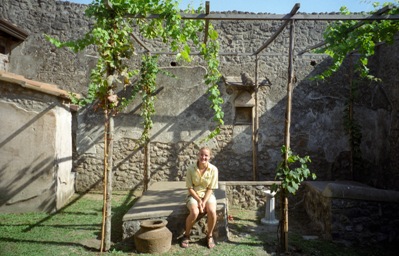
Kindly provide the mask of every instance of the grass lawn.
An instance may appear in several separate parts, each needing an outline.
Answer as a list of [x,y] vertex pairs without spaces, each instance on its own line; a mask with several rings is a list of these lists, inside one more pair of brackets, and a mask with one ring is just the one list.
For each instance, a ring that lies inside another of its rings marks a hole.
[[[91,193],[84,195],[75,195],[62,210],[54,214],[33,213],[21,214],[0,214],[0,256],[27,255],[33,256],[54,255],[98,255],[100,240],[102,213],[102,194]],[[229,214],[233,216],[234,220],[229,222],[230,237],[228,241],[218,242],[216,247],[210,251],[206,246],[204,241],[199,241],[195,243],[191,243],[189,248],[183,249],[177,244],[172,244],[170,251],[162,255],[188,255],[192,256],[213,255],[235,255],[239,256],[258,255],[276,255],[277,247],[277,234],[276,230],[261,224],[260,220],[263,216],[256,211],[230,208]],[[302,235],[311,235],[307,220],[293,216],[290,220],[289,244],[290,252],[283,255],[320,255],[324,256],[341,255],[399,255],[395,248],[353,248],[335,244],[318,239],[306,240]],[[136,197],[129,193],[115,192],[113,196],[112,239],[113,245],[111,250],[103,255],[136,255],[133,241],[122,241],[122,217],[134,203]]]

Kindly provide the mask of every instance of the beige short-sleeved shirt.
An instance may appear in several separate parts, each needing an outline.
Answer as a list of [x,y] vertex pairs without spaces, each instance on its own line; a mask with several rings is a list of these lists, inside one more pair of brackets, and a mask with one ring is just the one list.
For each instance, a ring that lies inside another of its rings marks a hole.
[[196,164],[195,164],[191,166],[187,169],[186,178],[186,187],[189,188],[193,188],[197,193],[199,197],[203,198],[207,189],[217,189],[218,187],[218,171],[217,167],[209,163],[208,162],[208,167],[207,169],[202,176],[201,176]]

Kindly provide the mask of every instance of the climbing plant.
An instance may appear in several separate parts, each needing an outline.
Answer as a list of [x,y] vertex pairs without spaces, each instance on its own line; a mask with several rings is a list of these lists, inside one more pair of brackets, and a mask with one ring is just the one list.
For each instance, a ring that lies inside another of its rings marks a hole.
[[285,154],[289,154],[287,160],[283,159],[278,165],[276,172],[275,180],[282,182],[278,187],[277,183],[272,185],[272,191],[278,191],[279,188],[281,188],[283,192],[287,192],[291,194],[295,194],[299,187],[302,182],[306,179],[310,177],[314,180],[316,178],[316,174],[311,172],[307,165],[312,161],[309,156],[302,157],[298,155],[293,154],[292,150],[282,146],[281,151],[281,155],[284,156]]
[[[152,125],[151,116],[155,113],[153,107],[154,95],[148,95],[148,89],[155,86],[156,79],[151,79],[149,73],[155,75],[161,70],[155,67],[156,56],[143,58],[140,69],[131,66],[128,60],[136,57],[138,44],[131,36],[137,31],[143,37],[147,39],[160,39],[172,52],[176,52],[176,58],[188,62],[192,61],[191,53],[193,49],[197,48],[206,63],[207,71],[205,77],[205,83],[209,86],[207,91],[209,96],[210,106],[214,113],[214,120],[217,124],[215,129],[209,134],[210,139],[218,134],[223,123],[224,114],[221,107],[223,103],[217,83],[221,76],[219,69],[219,51],[218,34],[210,23],[208,30],[208,42],[203,42],[199,39],[204,32],[204,20],[196,20],[182,19],[178,6],[178,2],[174,0],[161,1],[157,0],[130,0],[126,1],[116,0],[94,0],[85,13],[96,21],[94,27],[82,38],[74,41],[62,42],[47,35],[48,40],[58,47],[67,47],[76,52],[80,51],[90,45],[96,45],[99,56],[96,67],[92,70],[87,94],[82,98],[73,97],[74,103],[81,106],[95,102],[97,107],[109,109],[114,116],[130,103],[138,93],[142,94],[146,102],[141,109],[144,120],[143,138],[148,138],[150,129]],[[121,98],[115,92],[118,84],[122,84],[126,87],[133,86],[131,97]],[[191,9],[185,12],[198,13],[203,12],[203,6],[195,10]],[[138,83],[131,84],[132,78],[139,74],[140,79]],[[146,18],[148,14],[158,15],[158,18]]]
[[[366,79],[374,81],[379,81],[380,79],[370,72],[368,65],[369,58],[375,54],[375,47],[381,43],[391,44],[395,41],[395,36],[399,31],[399,23],[395,20],[384,19],[376,21],[364,21],[360,24],[355,20],[339,21],[331,23],[326,29],[324,33],[325,47],[315,50],[315,52],[329,55],[332,59],[332,64],[323,72],[315,77],[317,79],[324,79],[330,76],[340,68],[344,60],[349,57],[348,79],[349,95],[345,104],[344,115],[344,125],[349,137],[349,142],[351,149],[351,170],[352,178],[354,178],[354,169],[361,168],[362,161],[361,150],[360,148],[362,136],[360,124],[354,117],[354,105],[358,97],[359,85],[359,79]],[[399,0],[392,2],[387,2],[383,4],[377,2],[373,4],[375,11],[369,13],[374,14],[383,7],[389,10],[384,14],[388,15],[399,14]],[[341,14],[348,15],[352,13],[345,7],[340,7]],[[356,52],[356,57],[351,54]]]
[[311,162],[310,156],[301,157],[298,155],[293,154],[290,148],[287,148],[285,144],[281,148],[281,153],[282,159],[278,165],[276,172],[275,180],[280,182],[280,184],[274,183],[271,187],[271,191],[280,193],[281,203],[281,219],[279,223],[280,234],[278,238],[280,246],[286,251],[288,250],[288,195],[293,194],[295,195],[299,188],[299,187],[304,180],[310,177],[314,180],[316,178],[316,174],[311,172],[307,164]]
[[[143,55],[140,67],[135,67],[132,60],[137,57],[140,42],[134,34],[138,34],[145,39],[163,42],[168,51],[175,52],[178,60],[191,61],[191,51],[196,48],[206,63],[207,72],[205,78],[205,82],[208,86],[208,92],[216,123],[216,128],[210,133],[209,138],[213,137],[218,134],[223,123],[223,112],[221,106],[223,102],[217,84],[220,78],[218,54],[219,49],[218,36],[211,23],[208,27],[208,40],[200,40],[205,28],[205,20],[182,19],[176,0],[93,0],[86,10],[86,15],[94,20],[94,25],[83,37],[72,41],[62,42],[50,36],[45,36],[49,41],[58,47],[67,47],[76,52],[80,51],[91,45],[97,50],[98,60],[90,75],[90,81],[87,92],[84,97],[79,98],[75,95],[71,95],[73,102],[81,106],[93,103],[96,109],[103,109],[105,118],[104,133],[104,198],[101,251],[110,249],[111,192],[112,188],[113,118],[116,115],[132,102],[139,93],[142,97],[141,114],[143,121],[143,131],[138,143],[147,147],[150,136],[150,131],[153,125],[152,118],[155,112],[154,106],[156,86],[156,76],[161,71],[157,63],[157,57],[148,52]],[[128,88],[131,93],[125,97],[119,96],[119,87]],[[204,11],[202,6],[195,10],[191,8],[186,12],[199,13]],[[150,14],[157,17],[149,18]]]
[[349,136],[349,142],[351,150],[351,170],[352,178],[354,178],[354,169],[361,168],[362,164],[361,142],[362,138],[361,126],[359,122],[354,118],[354,114],[353,107],[355,103],[359,96],[359,82],[351,80],[349,86],[349,96],[345,104],[343,120],[345,130]]
[[[363,25],[357,26],[358,21],[354,20],[342,20],[331,23],[326,29],[323,35],[326,44],[324,47],[315,50],[315,52],[329,55],[332,59],[332,65],[321,74],[315,78],[324,79],[330,76],[340,68],[345,58],[350,54],[355,52],[359,55],[358,60],[355,65],[355,71],[359,73],[360,77],[374,80],[379,79],[369,73],[368,63],[369,57],[373,56],[375,52],[375,46],[379,43],[383,43],[392,44],[394,41],[394,37],[399,30],[399,24],[396,20],[382,19],[384,20],[372,21],[365,21]],[[376,10],[383,6],[390,6],[391,8],[386,14],[388,15],[399,14],[398,0],[391,2],[387,2],[383,4],[377,2],[372,4]],[[340,10],[341,14],[347,15],[351,14],[347,7],[343,6]],[[370,15],[375,13],[377,11],[372,11]]]

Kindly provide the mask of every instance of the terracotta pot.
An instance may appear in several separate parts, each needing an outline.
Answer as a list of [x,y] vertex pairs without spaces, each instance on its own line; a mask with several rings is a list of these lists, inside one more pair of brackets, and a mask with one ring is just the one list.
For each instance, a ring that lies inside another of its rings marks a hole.
[[172,234],[166,226],[168,222],[166,220],[158,219],[152,220],[146,220],[142,221],[140,225],[140,229],[138,230],[134,236],[134,239],[137,251],[141,253],[162,253],[166,252],[171,248]]

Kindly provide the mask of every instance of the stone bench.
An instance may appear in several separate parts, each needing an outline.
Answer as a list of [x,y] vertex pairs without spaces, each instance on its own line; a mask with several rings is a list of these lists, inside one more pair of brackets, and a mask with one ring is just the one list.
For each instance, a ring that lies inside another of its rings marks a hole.
[[[158,182],[153,184],[149,188],[135,203],[127,213],[123,216],[123,238],[126,239],[132,238],[135,233],[140,229],[140,222],[144,220],[153,219],[166,219],[168,222],[167,227],[172,233],[175,242],[184,232],[186,218],[188,214],[188,210],[185,204],[185,199],[187,194],[187,190],[185,186],[185,182],[179,181],[177,182]],[[226,240],[228,235],[227,219],[227,201],[224,186],[214,191],[217,199],[217,223],[214,232],[214,237],[221,241]],[[192,240],[204,238],[206,232],[205,217],[197,222],[192,231]]]

